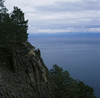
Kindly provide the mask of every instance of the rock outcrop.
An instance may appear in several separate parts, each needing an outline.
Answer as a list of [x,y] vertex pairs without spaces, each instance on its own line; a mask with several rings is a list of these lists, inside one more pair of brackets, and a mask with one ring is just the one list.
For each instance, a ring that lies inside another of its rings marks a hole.
[[[10,53],[11,55],[7,58],[3,58],[3,57],[1,54],[0,57],[2,60],[0,60],[0,98],[54,98],[54,91],[52,79],[50,77],[49,72],[43,61],[43,59],[41,57],[40,51],[39,49],[35,50],[35,46],[34,48],[29,42],[24,42],[22,43],[16,43],[16,44],[12,46],[14,46],[13,51],[12,49]],[[6,54],[6,52],[1,46],[0,52],[4,54],[2,55]]]

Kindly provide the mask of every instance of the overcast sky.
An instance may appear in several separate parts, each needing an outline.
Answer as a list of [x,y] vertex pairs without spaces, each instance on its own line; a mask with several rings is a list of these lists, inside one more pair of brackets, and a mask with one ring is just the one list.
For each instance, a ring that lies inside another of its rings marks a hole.
[[8,8],[9,12],[12,12],[14,6],[16,6],[20,8],[25,14],[25,18],[29,20],[28,25],[29,25],[28,32],[29,34],[34,33],[81,33],[79,32],[86,33],[100,33],[100,0],[5,0],[5,6]]

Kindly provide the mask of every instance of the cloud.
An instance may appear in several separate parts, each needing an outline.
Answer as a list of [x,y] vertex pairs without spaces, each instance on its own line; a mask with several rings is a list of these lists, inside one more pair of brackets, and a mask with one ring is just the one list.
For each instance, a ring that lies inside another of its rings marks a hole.
[[100,33],[100,28],[89,28],[87,29],[83,27],[81,28],[76,28],[78,29],[74,28],[69,28],[62,30],[64,29],[38,29],[36,30],[30,29],[30,32],[33,34],[39,34],[43,33],[41,34],[50,33],[75,33],[73,34],[78,33]]
[[35,8],[41,12],[50,13],[51,12],[55,13],[62,12],[74,12],[81,11],[85,11],[90,10],[88,11],[93,10],[91,11],[95,10],[99,10],[100,9],[99,0],[94,0],[96,1],[90,0],[77,0],[79,1],[76,0],[73,2],[69,0],[69,1],[68,3],[68,0],[66,1],[58,2],[60,1],[56,2],[54,3],[56,4],[51,5],[47,6],[49,5],[36,6]]
[[5,3],[10,13],[13,9],[13,6],[17,6],[22,9],[22,10],[25,14],[25,18],[29,20],[29,23],[27,24],[31,25],[29,27],[28,33],[56,33],[73,32],[100,32],[100,28],[99,30],[100,24],[100,5],[99,7],[100,1],[98,0],[27,0],[6,0],[6,2]]

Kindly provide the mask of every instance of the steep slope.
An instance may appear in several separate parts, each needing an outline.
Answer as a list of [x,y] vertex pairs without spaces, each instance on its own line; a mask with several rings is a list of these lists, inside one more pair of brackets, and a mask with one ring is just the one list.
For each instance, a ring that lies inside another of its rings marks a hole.
[[10,57],[6,58],[4,58],[4,55],[8,52],[1,48],[0,49],[0,53],[1,51],[2,55],[0,55],[0,98],[54,98],[54,94],[53,83],[52,79],[50,77],[48,70],[43,61],[41,57],[40,51],[39,49],[35,50],[34,51],[35,47],[33,47],[29,42],[26,42],[22,43],[13,43],[14,49],[10,51]]

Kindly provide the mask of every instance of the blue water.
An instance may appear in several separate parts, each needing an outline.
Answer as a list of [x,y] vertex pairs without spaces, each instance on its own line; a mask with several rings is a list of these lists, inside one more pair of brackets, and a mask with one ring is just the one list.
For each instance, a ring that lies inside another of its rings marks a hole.
[[52,67],[52,65],[56,64],[61,67],[65,70],[69,71],[70,75],[75,79],[78,79],[82,81],[86,84],[94,88],[95,92],[95,95],[99,97],[96,98],[100,97],[100,38],[98,37],[64,37],[36,37],[32,36],[34,37],[29,37],[29,41],[32,45],[41,50],[41,55],[44,61],[44,62],[49,69],[53,68]]

